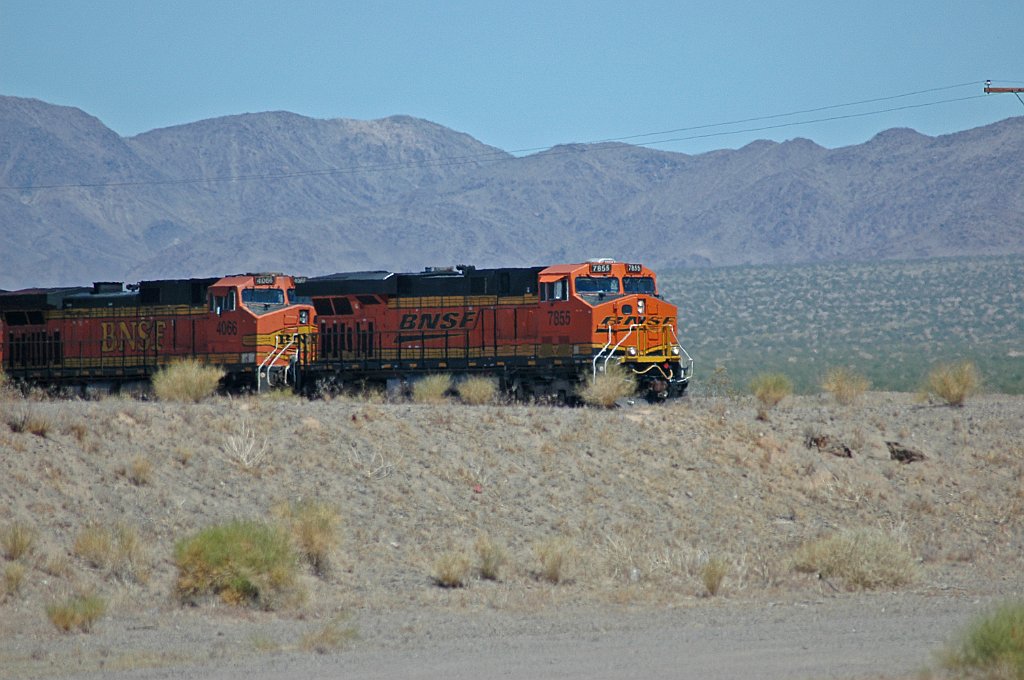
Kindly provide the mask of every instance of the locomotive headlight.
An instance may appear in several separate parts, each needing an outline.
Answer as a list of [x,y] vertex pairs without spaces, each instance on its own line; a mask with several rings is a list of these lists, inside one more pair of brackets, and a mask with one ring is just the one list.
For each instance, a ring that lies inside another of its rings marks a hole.
[[300,324],[307,324],[309,320],[309,314],[308,310],[300,310],[299,315],[299,320]]
[[681,354],[681,349],[678,345],[674,345],[671,349],[671,354],[674,356],[680,356]]
[[632,346],[627,348],[626,352],[628,356],[633,357],[637,356],[637,348]]

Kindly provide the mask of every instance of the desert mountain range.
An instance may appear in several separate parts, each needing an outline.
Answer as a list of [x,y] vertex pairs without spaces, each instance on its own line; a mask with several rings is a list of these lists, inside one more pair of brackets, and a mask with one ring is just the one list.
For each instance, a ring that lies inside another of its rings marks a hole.
[[424,265],[474,264],[484,266],[541,264],[606,256],[670,267],[923,258],[1024,252],[1024,116],[936,138],[907,129],[890,129],[859,145],[828,150],[807,139],[753,142],[742,148],[690,155],[614,143],[559,146],[521,158],[429,121],[401,115],[373,121],[313,119],[285,112],[234,115],[122,137],[82,110],[29,99],[0,96],[0,288],[86,284],[95,280],[136,280],[272,270],[311,275],[356,269],[420,270]]

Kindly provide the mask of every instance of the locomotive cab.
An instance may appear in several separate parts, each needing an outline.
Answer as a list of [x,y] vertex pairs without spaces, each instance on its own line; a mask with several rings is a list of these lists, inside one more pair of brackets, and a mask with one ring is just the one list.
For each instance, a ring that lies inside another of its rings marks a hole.
[[635,375],[640,392],[655,399],[681,395],[686,388],[692,369],[692,360],[679,341],[677,329],[677,308],[659,296],[655,274],[642,265],[602,259],[578,265],[564,265],[541,271],[541,304],[549,308],[540,323],[553,333],[556,325],[569,326],[571,342],[586,342],[586,351],[574,350],[574,355],[589,355],[592,374],[606,371],[608,364],[621,364]]
[[254,375],[253,385],[257,389],[294,383],[298,378],[296,367],[307,348],[306,339],[313,330],[313,308],[308,302],[299,299],[294,295],[295,281],[292,277],[279,274],[247,274],[226,277],[211,285],[208,290],[208,305],[211,322],[208,342],[211,354],[230,354],[238,356],[243,367],[239,375]]

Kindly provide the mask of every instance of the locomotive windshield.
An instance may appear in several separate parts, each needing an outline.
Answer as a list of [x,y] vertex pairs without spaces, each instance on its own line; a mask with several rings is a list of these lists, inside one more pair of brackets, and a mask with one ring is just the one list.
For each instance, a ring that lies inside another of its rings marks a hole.
[[247,288],[242,290],[242,302],[248,306],[257,305],[284,305],[285,299],[283,290],[277,289],[263,289]]
[[575,279],[576,290],[577,294],[589,294],[594,293],[615,294],[619,294],[619,280],[614,277],[596,277],[580,276]]
[[653,277],[627,277],[623,278],[623,288],[625,293],[630,294],[655,294],[655,285]]

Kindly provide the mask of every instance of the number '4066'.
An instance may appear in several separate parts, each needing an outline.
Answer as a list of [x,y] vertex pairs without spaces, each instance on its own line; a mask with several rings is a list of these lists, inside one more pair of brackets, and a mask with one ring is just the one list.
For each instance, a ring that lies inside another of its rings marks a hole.
[[219,322],[217,325],[217,333],[221,335],[237,335],[237,323],[234,321],[228,321],[224,320]]

